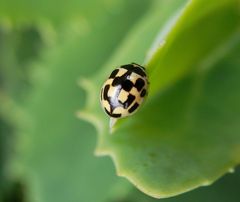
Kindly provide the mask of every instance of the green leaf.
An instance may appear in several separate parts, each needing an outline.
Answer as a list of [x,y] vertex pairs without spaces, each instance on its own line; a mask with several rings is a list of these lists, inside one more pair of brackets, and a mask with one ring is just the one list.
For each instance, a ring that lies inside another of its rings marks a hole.
[[41,31],[35,26],[26,26],[10,28],[0,24],[0,77],[0,81],[1,91],[12,99],[19,100],[30,86],[30,80],[29,76],[31,71],[30,64],[33,61],[39,59],[42,52],[46,46],[45,42],[41,35]]
[[[202,187],[198,189],[192,191],[178,196],[165,199],[161,199],[161,202],[203,202],[201,201],[211,202],[215,201],[222,202],[238,202],[238,201],[240,197],[239,189],[240,183],[240,171],[238,168],[234,174],[229,174],[225,176],[209,187]],[[157,199],[151,198],[144,194],[139,192],[140,191],[133,190],[133,191],[123,198],[122,201],[131,202],[152,202],[157,201]]]
[[[209,185],[225,173],[232,170],[239,162],[240,140],[239,136],[240,128],[240,98],[239,94],[240,60],[240,29],[239,0],[204,1],[197,0],[189,2],[183,12],[179,14],[179,3],[177,8],[176,1],[171,1],[172,5],[166,2],[165,7],[172,11],[163,14],[159,11],[164,10],[162,2],[154,7],[147,17],[141,21],[127,41],[132,43],[125,43],[97,76],[91,80],[84,80],[80,83],[88,90],[90,100],[86,108],[79,113],[80,117],[87,119],[97,126],[99,133],[99,139],[96,153],[110,155],[115,163],[118,175],[125,177],[146,194],[159,198],[167,197],[179,194],[200,186]],[[140,33],[156,33],[157,28],[161,29],[159,35],[161,43],[157,40],[153,46],[161,46],[155,49],[145,60],[150,82],[149,95],[145,104],[136,115],[118,121],[113,135],[109,135],[108,120],[100,108],[97,96],[102,83],[114,66],[134,61],[138,63],[142,62],[147,48],[153,39],[150,34],[139,37]],[[164,19],[167,26],[163,27],[163,23],[160,19]],[[149,21],[155,18],[159,20]],[[169,28],[173,27],[169,33]]]
[[206,7],[206,1],[194,0],[189,6],[181,17],[176,25],[166,38],[164,47],[156,51],[156,52],[150,60],[147,65],[149,71],[151,83],[151,93],[158,91],[170,85],[183,77],[188,73],[196,70],[197,69],[202,69],[206,68],[212,64],[205,64],[208,63],[214,62],[219,59],[213,57],[221,57],[223,51],[227,52],[229,44],[239,32],[240,21],[239,23],[240,14],[238,5],[240,1],[236,0],[232,0],[210,1]]
[[63,1],[51,0],[52,1],[44,0],[40,1],[28,0],[20,0],[22,1],[14,0],[2,0],[0,10],[0,17],[4,23],[8,23],[8,21],[21,24],[41,22],[51,22],[58,25],[60,24],[69,23],[72,21],[77,23],[87,20],[91,18],[101,17],[101,12],[104,8],[108,12],[117,12],[124,7],[124,1],[117,1],[113,2],[109,1],[100,1],[92,3],[91,1],[87,1],[71,0],[67,2]]
[[32,26],[15,27],[13,28],[0,24],[0,97],[0,143],[0,201],[8,202],[13,201],[24,201],[21,180],[12,178],[10,169],[9,169],[15,155],[15,147],[16,131],[22,121],[17,117],[22,113],[19,113],[20,109],[16,104],[16,102],[20,103],[23,96],[30,87],[29,74],[29,63],[39,58],[40,51],[44,44],[39,31],[36,27]]

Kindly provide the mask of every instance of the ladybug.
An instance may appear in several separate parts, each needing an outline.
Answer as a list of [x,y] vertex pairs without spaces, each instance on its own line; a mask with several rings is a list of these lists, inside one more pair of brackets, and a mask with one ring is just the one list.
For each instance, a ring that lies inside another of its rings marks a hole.
[[[123,65],[113,70],[108,79],[106,80],[101,89],[100,100],[102,107],[107,114],[111,117],[110,121],[112,119],[116,119],[126,117],[131,115],[137,111],[140,106],[143,102],[147,94],[148,90],[148,80],[146,72],[144,67],[134,63],[129,64]],[[110,122],[110,126],[112,125]]]

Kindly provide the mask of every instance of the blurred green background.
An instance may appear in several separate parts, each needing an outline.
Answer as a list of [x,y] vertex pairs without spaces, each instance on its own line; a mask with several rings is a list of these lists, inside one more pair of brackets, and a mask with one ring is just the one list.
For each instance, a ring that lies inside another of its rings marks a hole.
[[[203,187],[181,195],[167,199],[154,199],[142,193],[126,180],[116,176],[116,172],[113,164],[109,157],[97,157],[93,155],[97,140],[95,128],[90,124],[76,117],[76,112],[85,106],[86,92],[77,85],[79,78],[91,76],[109,60],[128,36],[132,33],[139,21],[143,20],[156,1],[152,0],[114,0],[94,0],[90,1],[78,0],[61,1],[51,0],[36,1],[32,0],[1,0],[0,5],[0,202],[7,202],[145,202],[159,201],[174,202],[202,202],[236,202],[240,201],[240,169],[236,169],[234,174],[228,174],[209,187]],[[178,1],[162,1],[162,8],[163,13],[186,3],[186,1]]]

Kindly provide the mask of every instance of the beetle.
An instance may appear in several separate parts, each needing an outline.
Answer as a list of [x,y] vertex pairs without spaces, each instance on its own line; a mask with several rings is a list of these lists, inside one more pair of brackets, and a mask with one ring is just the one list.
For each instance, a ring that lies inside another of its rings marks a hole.
[[[101,89],[100,98],[101,105],[104,110],[108,116],[112,119],[117,119],[126,117],[131,115],[135,113],[139,108],[143,102],[146,96],[148,91],[148,87],[149,83],[145,68],[141,65],[134,63],[123,65],[113,70],[108,78],[103,85]],[[111,128],[111,122],[110,125]]]

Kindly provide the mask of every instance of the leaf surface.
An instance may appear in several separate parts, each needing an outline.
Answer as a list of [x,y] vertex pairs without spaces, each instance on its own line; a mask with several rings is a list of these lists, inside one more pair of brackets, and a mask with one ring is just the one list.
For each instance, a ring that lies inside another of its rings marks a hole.
[[[171,4],[157,3],[148,16],[139,23],[139,27],[135,27],[133,32],[119,50],[100,72],[96,78],[82,81],[82,85],[87,89],[91,100],[85,109],[80,112],[80,117],[88,119],[97,126],[99,133],[98,146],[96,152],[101,155],[110,155],[115,163],[118,174],[127,178],[137,187],[145,193],[158,198],[173,196],[203,185],[208,185],[238,164],[240,160],[239,152],[240,148],[240,140],[239,136],[240,128],[240,107],[239,80],[240,74],[239,63],[240,39],[239,29],[240,25],[239,8],[239,0],[206,1],[196,0],[188,3],[182,13],[180,9],[182,4],[171,1]],[[150,87],[147,101],[139,112],[133,116],[118,121],[113,135],[109,135],[108,119],[101,110],[97,98],[101,85],[110,73],[110,69],[115,66],[132,62],[143,63],[146,47],[150,47],[149,41],[154,41],[151,34],[140,35],[144,33],[155,33],[160,30],[158,37],[154,44],[155,48],[145,60],[146,67],[149,74]],[[166,13],[160,12],[163,5],[170,10]]]

